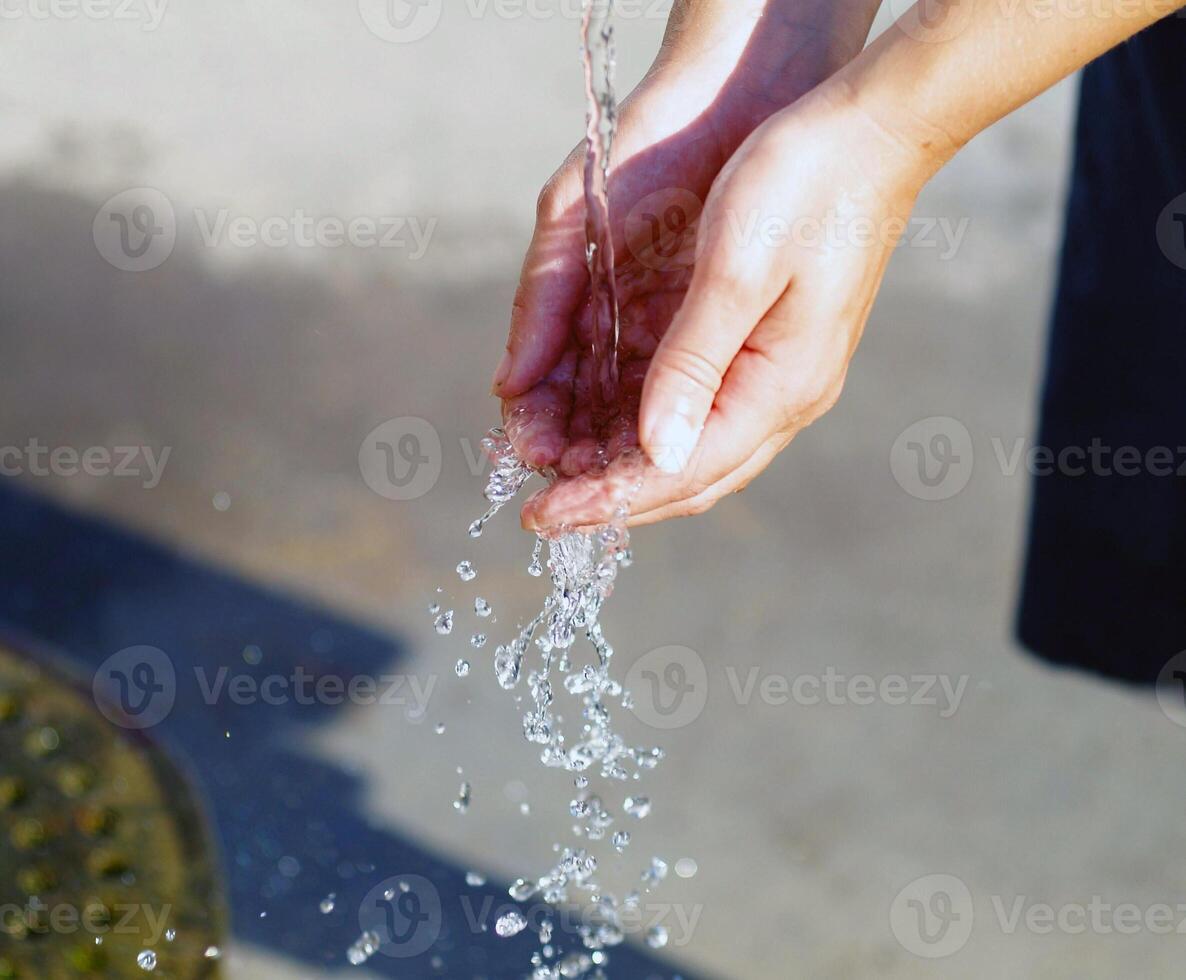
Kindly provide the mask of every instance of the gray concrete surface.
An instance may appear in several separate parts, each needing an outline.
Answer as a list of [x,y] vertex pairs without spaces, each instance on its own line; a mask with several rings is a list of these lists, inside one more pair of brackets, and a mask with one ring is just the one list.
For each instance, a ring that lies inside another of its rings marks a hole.
[[[438,584],[464,597],[451,568],[472,557],[504,631],[539,600],[540,584],[524,574],[531,543],[508,517],[475,546],[463,532],[481,502],[464,450],[495,417],[486,393],[538,184],[580,135],[580,93],[572,19],[476,17],[451,4],[434,35],[410,45],[387,44],[368,32],[352,2],[170,5],[157,31],[137,23],[15,20],[3,26],[1,228],[25,266],[5,271],[0,444],[97,445],[137,442],[173,447],[165,478],[151,491],[113,478],[21,477],[25,486],[184,547],[238,573],[326,602],[382,627],[410,645],[415,673],[440,678],[426,724],[378,707],[344,711],[310,750],[353,765],[367,781],[372,818],[494,874],[539,871],[567,827],[568,780],[539,770],[519,736],[518,708],[493,682],[485,653],[466,683],[451,676],[465,641],[435,637],[424,607]],[[1010,628],[1027,498],[1027,478],[1001,471],[991,441],[1030,438],[1058,230],[1073,87],[1066,84],[977,141],[925,192],[919,214],[970,220],[961,249],[945,262],[934,248],[905,248],[897,255],[839,407],[803,435],[750,490],[697,520],[644,530],[606,618],[624,670],[647,650],[675,643],[694,648],[708,665],[708,702],[694,723],[657,737],[669,754],[650,784],[656,810],[637,833],[632,869],[645,852],[697,860],[698,875],[670,883],[666,899],[703,909],[689,943],[668,949],[673,963],[725,978],[1168,978],[1181,970],[1176,936],[1002,925],[995,904],[1133,903],[1141,909],[1186,901],[1177,855],[1185,790],[1179,760],[1185,737],[1148,696],[1032,663],[1012,643]],[[189,218],[194,208],[248,215],[403,215],[437,223],[424,258],[384,250],[204,247]],[[741,703],[729,681],[734,675],[934,675],[968,687],[950,718],[933,705]],[[119,273],[96,253],[90,223],[109,195],[138,184],[162,189],[181,216],[178,250],[155,272]],[[443,440],[443,473],[431,492],[412,502],[389,502],[366,487],[356,457],[365,434],[399,415],[428,419]],[[890,472],[891,447],[908,426],[931,415],[959,419],[972,437],[976,464],[967,488],[948,501],[924,502],[903,491]],[[966,884],[975,916],[968,942],[946,959],[922,959],[894,934],[893,900],[910,881],[943,872]],[[662,26],[656,19],[626,24],[620,41],[623,80],[638,77]],[[282,978],[307,974],[269,952],[235,949],[235,976]],[[464,819],[450,809],[460,764],[474,784],[474,807]]]

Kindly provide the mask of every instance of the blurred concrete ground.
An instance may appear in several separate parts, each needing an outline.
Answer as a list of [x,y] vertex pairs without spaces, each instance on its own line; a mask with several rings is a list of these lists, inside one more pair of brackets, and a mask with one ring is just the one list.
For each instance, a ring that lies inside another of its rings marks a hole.
[[[138,22],[18,19],[4,24],[0,198],[4,283],[0,322],[0,445],[172,446],[165,476],[153,490],[118,478],[20,476],[23,486],[189,549],[241,575],[323,601],[400,638],[418,675],[440,677],[426,724],[378,707],[341,711],[310,749],[353,768],[366,783],[372,819],[494,874],[538,873],[567,829],[568,779],[540,771],[519,735],[518,708],[492,680],[487,648],[464,683],[451,675],[473,617],[446,643],[433,634],[425,607],[438,584],[469,604],[452,566],[471,557],[504,634],[540,600],[540,583],[525,576],[530,544],[508,515],[476,546],[464,534],[481,501],[465,452],[496,416],[486,395],[538,186],[581,134],[575,22],[565,16],[508,18],[450,5],[435,33],[413,44],[388,44],[369,33],[353,2],[170,5],[155,31]],[[698,861],[695,878],[670,881],[665,899],[704,907],[689,943],[668,949],[674,962],[719,977],[1098,978],[1177,975],[1181,956],[1171,935],[1004,928],[994,904],[1133,903],[1142,909],[1186,900],[1178,862],[1183,734],[1146,695],[1038,666],[1018,651],[1009,636],[1028,490],[1025,475],[1004,473],[992,445],[1030,437],[1056,247],[1074,86],[1066,84],[976,141],[926,192],[917,213],[969,224],[954,258],[926,246],[900,249],[837,410],[803,435],[751,489],[698,520],[643,530],[606,619],[624,672],[644,652],[675,643],[695,649],[708,666],[707,705],[694,723],[656,737],[669,754],[650,782],[655,812],[639,829],[624,876],[651,853]],[[254,217],[402,215],[435,227],[422,259],[403,250],[204,247],[192,209]],[[968,686],[950,718],[935,705],[779,704],[738,697],[730,680],[730,676],[936,675]],[[179,245],[159,269],[135,275],[112,268],[94,248],[91,222],[107,197],[140,184],[161,189],[179,214]],[[407,503],[375,495],[360,476],[358,446],[377,424],[403,415],[427,419],[442,438],[442,474],[430,493]],[[890,471],[891,448],[911,424],[934,415],[959,420],[971,435],[976,465],[963,492],[929,503],[904,492]],[[891,906],[910,881],[943,872],[964,882],[976,917],[967,942],[945,960],[916,957]],[[642,73],[663,23],[646,17],[621,26],[622,87]],[[304,976],[283,958],[244,944],[236,950],[238,976]],[[469,815],[452,812],[459,764],[475,786]]]

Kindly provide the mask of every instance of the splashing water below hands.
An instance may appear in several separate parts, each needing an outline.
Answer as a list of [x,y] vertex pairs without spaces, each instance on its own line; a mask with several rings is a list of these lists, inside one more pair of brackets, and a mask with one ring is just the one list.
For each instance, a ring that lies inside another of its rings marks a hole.
[[[542,764],[574,773],[577,793],[568,810],[578,823],[574,830],[591,846],[571,848],[558,845],[559,861],[536,879],[520,879],[510,889],[511,898],[523,902],[537,896],[551,906],[588,902],[591,913],[577,930],[583,945],[593,956],[580,952],[559,957],[551,943],[551,926],[533,960],[533,980],[586,976],[595,966],[599,975],[608,961],[605,950],[624,941],[623,915],[637,908],[642,898],[637,889],[621,900],[603,889],[597,877],[598,861],[591,845],[606,838],[618,817],[590,787],[590,773],[612,785],[638,779],[663,759],[662,748],[631,746],[614,728],[610,705],[630,706],[629,694],[610,672],[614,651],[601,629],[600,614],[621,569],[632,562],[626,521],[630,493],[622,494],[614,522],[594,529],[562,529],[546,537],[537,536],[533,567],[545,545],[552,589],[541,609],[513,639],[495,649],[494,668],[499,685],[507,691],[520,687],[525,671],[532,704],[523,718],[523,736],[539,747]],[[505,430],[495,428],[482,443],[495,464],[485,492],[490,508],[471,528],[471,536],[479,536],[485,524],[523,487],[533,472],[516,456]],[[555,680],[579,704],[580,731],[566,733],[556,708]],[[650,801],[633,794],[622,799],[623,816],[641,820],[650,812]],[[644,891],[659,885],[667,864],[654,857],[640,876]],[[609,837],[614,851],[621,854],[631,841],[629,831],[617,830]],[[582,633],[594,655],[582,664],[576,655]],[[510,936],[522,930],[500,920],[498,934]],[[535,665],[527,663],[533,645],[540,653]],[[637,473],[641,480],[642,461],[639,455]]]

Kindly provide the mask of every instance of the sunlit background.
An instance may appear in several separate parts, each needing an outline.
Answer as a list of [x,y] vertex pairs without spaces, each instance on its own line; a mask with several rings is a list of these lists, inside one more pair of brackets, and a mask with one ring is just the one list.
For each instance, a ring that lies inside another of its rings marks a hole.
[[[410,43],[383,39],[366,0],[128,3],[117,16],[37,17],[29,0],[0,25],[0,447],[21,447],[0,486],[1,626],[21,658],[63,658],[87,693],[98,666],[128,646],[158,647],[176,669],[176,706],[146,732],[186,774],[203,809],[228,914],[223,975],[261,980],[347,975],[513,977],[529,972],[530,937],[501,941],[461,914],[504,907],[506,882],[550,867],[553,841],[571,842],[571,777],[541,767],[520,734],[522,707],[493,681],[493,647],[540,604],[546,584],[527,575],[532,543],[507,511],[477,543],[465,531],[483,508],[478,440],[497,415],[487,392],[539,186],[583,133],[576,2],[514,6],[449,0],[432,32]],[[712,978],[1101,978],[1174,975],[1182,957],[1170,936],[1030,928],[1031,905],[1177,903],[1183,733],[1150,696],[1036,664],[1010,637],[1029,486],[1012,450],[1031,441],[1065,180],[1074,83],[1064,84],[976,141],[923,194],[917,214],[936,223],[898,251],[841,401],[745,492],[700,518],[642,530],[605,617],[621,676],[654,649],[686,646],[706,667],[700,704],[669,731],[628,719],[629,731],[668,752],[645,789],[654,807],[606,878],[627,890],[653,854],[673,868],[654,900],[667,904],[669,945],[651,951],[636,930],[609,976]],[[401,874],[428,878],[447,907],[441,939],[420,956],[346,964],[364,895]],[[403,677],[402,703],[285,705],[204,698],[196,677],[290,675],[298,666],[336,676]],[[939,500],[908,478],[907,429],[936,416],[967,429],[963,490]],[[146,187],[177,237],[169,254],[111,260],[111,198]],[[911,883],[930,875],[955,876],[955,932],[945,959],[909,932]],[[30,440],[50,450],[149,447],[161,470],[92,475],[30,464]],[[663,17],[636,4],[618,26],[620,88],[640,78],[662,34]],[[411,498],[383,480],[374,439],[398,448],[411,423],[429,460]],[[384,243],[299,243],[300,217],[374,223]],[[907,700],[853,696],[854,677],[904,679]],[[458,610],[453,636],[433,632],[431,601]],[[795,695],[839,676],[839,703]],[[462,778],[473,785],[467,814],[452,807]],[[477,594],[495,606],[496,622],[471,614]],[[472,559],[479,578],[462,584],[453,567]],[[466,888],[467,870],[489,876],[486,888]],[[492,637],[481,651],[466,642],[480,628]]]

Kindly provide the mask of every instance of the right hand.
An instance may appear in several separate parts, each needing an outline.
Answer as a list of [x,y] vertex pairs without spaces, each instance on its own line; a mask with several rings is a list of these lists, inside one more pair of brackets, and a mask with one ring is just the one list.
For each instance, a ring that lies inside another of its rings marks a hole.
[[[848,0],[851,12],[837,14],[844,2],[807,0],[728,0],[704,4],[681,3],[674,11],[660,55],[647,76],[622,107],[610,187],[621,317],[619,420],[605,447],[610,458],[639,443],[636,411],[650,357],[680,306],[691,280],[698,212],[720,170],[740,145],[768,116],[793,102],[856,55],[863,46],[876,3]],[[579,476],[605,462],[597,447],[606,434],[593,432],[589,405],[590,333],[583,196],[584,146],[576,148],[540,195],[536,227],[514,303],[507,353],[495,376],[494,393],[503,400],[503,418],[515,421],[507,430],[520,456],[537,468],[553,467],[562,478]],[[818,6],[818,26],[806,25],[807,10]]]

